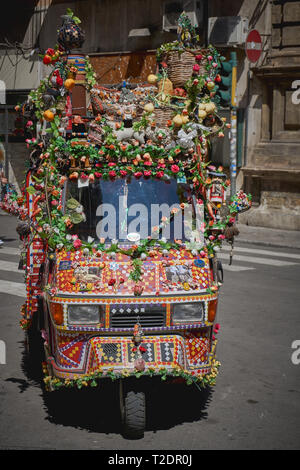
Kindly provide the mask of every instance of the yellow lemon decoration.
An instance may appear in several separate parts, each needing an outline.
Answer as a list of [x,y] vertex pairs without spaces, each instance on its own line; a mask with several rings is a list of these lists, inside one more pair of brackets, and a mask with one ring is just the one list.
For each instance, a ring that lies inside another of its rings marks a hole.
[[183,123],[182,116],[178,114],[173,118],[173,123],[174,123],[176,127],[178,127],[182,126]]
[[157,83],[158,79],[157,75],[153,74],[149,74],[147,78],[148,83],[153,84]]
[[214,103],[212,102],[210,102],[205,105],[205,109],[207,113],[211,113],[215,111],[216,107]]
[[154,105],[152,103],[148,103],[144,106],[144,110],[147,112],[153,112],[154,110]]
[[198,111],[198,115],[200,119],[204,119],[207,115],[206,111],[202,109],[199,109]]

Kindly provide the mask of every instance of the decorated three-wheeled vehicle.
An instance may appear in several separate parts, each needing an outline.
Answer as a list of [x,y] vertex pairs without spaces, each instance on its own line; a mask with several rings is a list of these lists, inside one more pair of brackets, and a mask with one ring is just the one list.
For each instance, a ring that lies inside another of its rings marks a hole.
[[241,192],[228,201],[229,178],[223,168],[209,161],[209,146],[214,138],[222,137],[227,124],[218,115],[215,91],[219,78],[218,71],[222,58],[212,46],[199,48],[197,35],[184,14],[179,19],[179,41],[162,45],[157,52],[157,66],[145,84],[122,83],[110,88],[99,85],[88,57],[71,53],[72,49],[80,47],[85,36],[70,11],[59,32],[57,46],[46,51],[43,60],[49,67],[50,73],[19,109],[25,121],[31,120],[34,130],[27,140],[30,155],[23,196],[8,195],[2,206],[15,208],[21,219],[18,230],[24,246],[22,254],[26,273],[27,298],[22,310],[21,326],[26,330],[30,341],[38,335],[42,338],[44,349],[44,383],[49,392],[65,387],[97,387],[103,378],[117,379],[120,384],[120,409],[127,434],[138,437],[143,435],[145,424],[145,394],[136,385],[141,377],[177,378],[202,387],[214,384],[219,366],[216,359],[218,294],[222,281],[222,269],[216,253],[234,225],[236,214],[252,205],[250,197]]

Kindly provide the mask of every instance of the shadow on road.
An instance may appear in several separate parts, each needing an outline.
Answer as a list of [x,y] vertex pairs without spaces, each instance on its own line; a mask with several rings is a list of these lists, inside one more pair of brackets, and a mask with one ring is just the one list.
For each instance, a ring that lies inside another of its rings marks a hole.
[[[94,389],[68,390],[62,390],[50,393],[44,393],[44,402],[49,421],[58,424],[86,429],[91,432],[106,433],[122,433],[119,405],[118,384],[107,379],[103,379],[98,387]],[[149,379],[139,379],[139,386],[146,391],[146,414],[147,418],[146,431],[166,430],[183,423],[197,421],[208,418],[206,410],[212,396],[212,390],[208,388],[200,391],[194,386],[189,386],[182,384],[163,383],[160,379],[155,378]]]
[[[46,392],[43,386],[42,376],[41,359],[38,354],[31,355],[26,340],[19,343],[22,350],[22,369],[27,380],[15,378],[10,378],[6,380],[17,384],[21,394],[31,386],[41,387],[46,419],[52,423],[83,429],[93,432],[108,434],[113,433],[122,434],[119,398],[119,386],[118,381],[113,382],[109,379],[102,379],[96,388],[70,389],[63,389],[53,392]],[[166,430],[183,423],[200,421],[207,418],[207,408],[212,398],[213,391],[210,387],[200,390],[194,385],[188,386],[184,383],[173,383],[169,381],[164,382],[159,377],[137,379],[139,389],[146,393],[146,431]]]

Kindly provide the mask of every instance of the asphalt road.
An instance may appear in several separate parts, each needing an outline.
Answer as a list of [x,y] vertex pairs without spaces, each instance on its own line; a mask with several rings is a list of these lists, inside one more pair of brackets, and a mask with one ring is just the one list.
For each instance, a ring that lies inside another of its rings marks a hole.
[[24,334],[19,325],[19,309],[23,302],[22,285],[23,274],[15,269],[18,258],[14,252],[19,243],[14,231],[15,218],[7,216],[0,216],[0,236],[5,242],[0,251],[0,338],[6,344],[6,364],[0,364],[0,449],[75,449],[142,450],[249,449],[298,449],[300,445],[300,366],[292,363],[292,342],[300,339],[299,291],[300,267],[300,250],[280,249],[237,244],[236,257],[232,268],[228,267],[228,251],[224,251],[221,256],[224,266],[225,280],[219,303],[218,320],[221,325],[217,355],[222,364],[216,386],[200,392],[193,386],[167,385],[159,381],[143,383],[148,391],[147,415],[148,421],[145,436],[142,440],[128,440],[122,437],[119,423],[117,385],[111,382],[103,383],[100,389],[85,389],[81,391],[58,392],[47,397],[40,387],[37,375],[27,363],[24,351]]

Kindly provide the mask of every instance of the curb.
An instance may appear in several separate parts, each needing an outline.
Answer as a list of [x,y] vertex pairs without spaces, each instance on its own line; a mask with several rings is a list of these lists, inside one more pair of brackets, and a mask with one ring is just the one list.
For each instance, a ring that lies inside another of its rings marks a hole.
[[248,244],[261,246],[279,248],[286,248],[296,250],[300,250],[300,246],[296,246],[291,244],[282,244],[274,242],[258,241],[246,239],[238,239],[238,236],[235,240],[235,243]]

